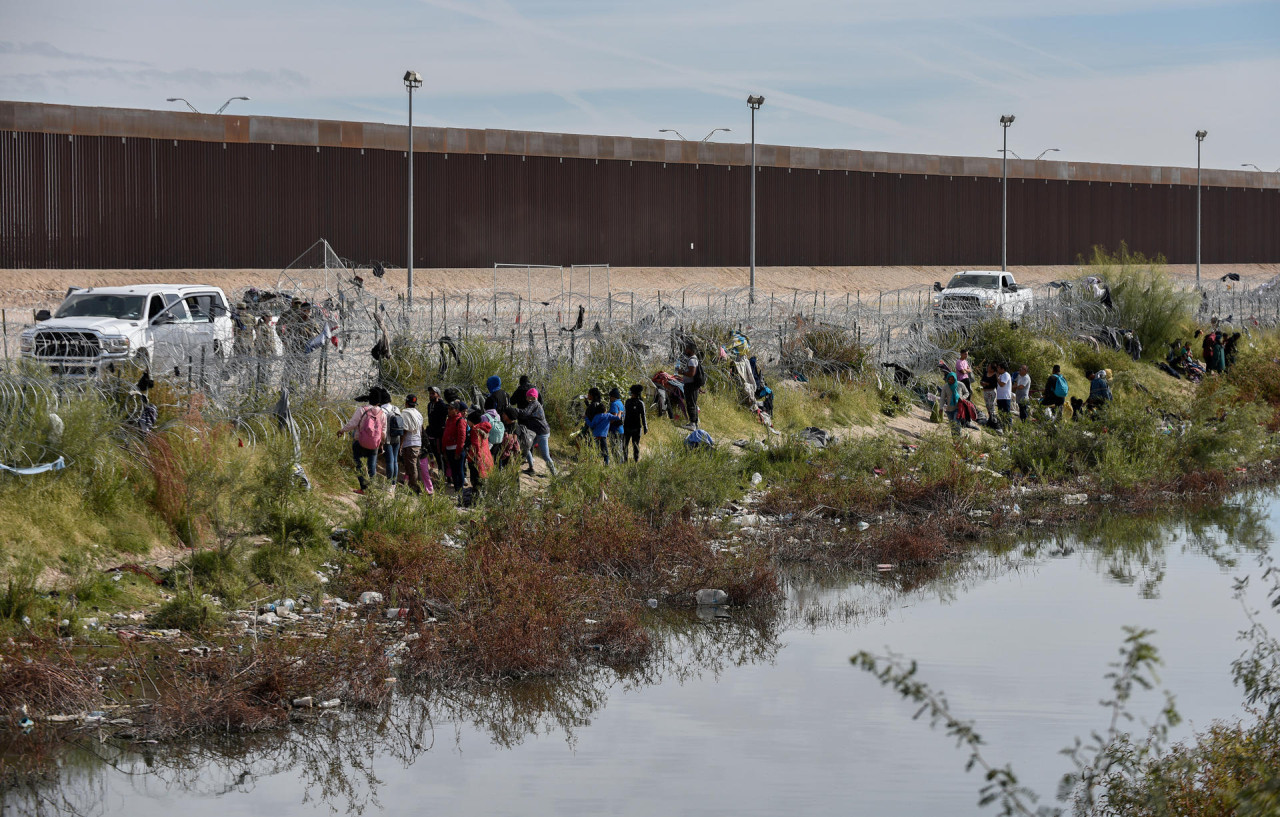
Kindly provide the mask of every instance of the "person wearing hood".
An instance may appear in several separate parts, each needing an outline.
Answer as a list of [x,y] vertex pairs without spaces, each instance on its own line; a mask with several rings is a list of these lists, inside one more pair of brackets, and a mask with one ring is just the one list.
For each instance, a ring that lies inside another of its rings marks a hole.
[[482,489],[484,482],[492,471],[494,461],[490,450],[489,437],[492,426],[479,409],[473,409],[466,418],[468,438],[465,448],[465,458],[469,469],[472,488],[477,492]]
[[511,396],[510,402],[514,405],[522,410],[528,408],[529,402],[528,392],[534,388],[531,383],[528,375],[520,375],[517,388]]
[[484,401],[483,406],[483,410],[492,410],[501,414],[502,409],[509,405],[510,400],[507,394],[502,388],[502,382],[500,376],[493,375],[487,378],[486,385],[488,395]]
[[552,476],[556,476],[556,468],[550,454],[549,445],[550,430],[537,389],[530,387],[527,392],[528,407],[522,409],[513,404],[504,413],[533,435],[533,443],[524,453],[527,468],[525,474],[534,475],[533,453],[536,452],[545,461]]

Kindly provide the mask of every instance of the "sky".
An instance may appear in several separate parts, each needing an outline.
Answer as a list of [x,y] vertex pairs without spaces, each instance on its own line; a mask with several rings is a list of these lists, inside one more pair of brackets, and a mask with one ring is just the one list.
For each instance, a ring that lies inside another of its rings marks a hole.
[[414,124],[672,138],[658,129],[671,128],[696,141],[716,127],[715,141],[750,141],[749,93],[766,97],[755,121],[759,143],[954,155],[999,156],[1001,114],[1015,114],[1008,148],[1018,156],[1082,161],[1195,166],[1195,130],[1206,129],[1203,166],[1236,169],[1249,162],[1269,172],[1280,167],[1280,0],[737,0],[365,0],[359,3],[334,0],[117,0],[0,0],[0,99],[131,108],[184,109],[166,97],[184,97],[202,112],[213,112],[233,95],[252,99],[232,102],[227,113],[402,123],[408,118],[403,72],[413,67],[425,80],[414,99]]

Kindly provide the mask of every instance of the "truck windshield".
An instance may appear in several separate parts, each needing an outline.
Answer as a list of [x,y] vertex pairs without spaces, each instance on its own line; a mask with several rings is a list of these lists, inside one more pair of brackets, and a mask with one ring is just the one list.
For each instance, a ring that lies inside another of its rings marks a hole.
[[62,303],[55,314],[55,318],[86,317],[100,317],[140,321],[145,302],[145,296],[84,293],[71,295]]
[[948,283],[948,288],[966,288],[999,289],[999,276],[961,273],[954,276]]

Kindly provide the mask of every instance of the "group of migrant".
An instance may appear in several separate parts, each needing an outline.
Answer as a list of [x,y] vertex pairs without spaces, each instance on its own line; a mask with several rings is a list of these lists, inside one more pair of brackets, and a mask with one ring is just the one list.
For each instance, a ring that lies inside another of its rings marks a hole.
[[1202,338],[1202,350],[1203,364],[1195,359],[1188,344],[1179,339],[1172,342],[1165,361],[1161,366],[1164,371],[1177,378],[1185,378],[1194,382],[1199,382],[1207,372],[1225,373],[1234,365],[1241,333],[1237,332],[1229,334],[1218,326],[1215,318],[1213,327],[1206,335],[1197,329],[1193,338]]
[[[677,359],[674,375],[660,370],[651,379],[657,391],[654,403],[659,412],[673,419],[679,414],[683,414],[687,421],[685,428],[690,431],[685,443],[691,447],[711,447],[715,444],[710,435],[700,427],[697,397],[706,384],[706,376],[695,342],[686,339],[680,346],[682,353]],[[736,388],[742,403],[748,407],[762,424],[771,429],[774,394],[759,371],[757,358],[751,354],[748,336],[739,331],[734,331],[727,347],[719,346],[715,351],[716,358],[724,364],[730,381]]]
[[481,489],[495,466],[503,468],[522,456],[529,474],[535,474],[533,456],[535,452],[544,460],[551,475],[557,473],[549,448],[550,431],[540,394],[525,375],[511,396],[503,388],[499,375],[487,378],[487,397],[470,407],[455,388],[429,387],[425,415],[416,394],[407,394],[402,407],[395,406],[386,388],[375,386],[357,400],[364,402],[337,434],[352,434],[352,452],[360,485],[356,492],[363,494],[381,467],[391,483],[405,482],[415,493],[434,493],[433,468],[467,505]]
[[[978,383],[986,406],[986,424],[994,429],[1007,429],[1011,424],[1013,405],[1017,405],[1020,419],[1026,422],[1030,413],[1032,382],[1027,365],[1020,366],[1015,379],[1005,362],[987,363]],[[973,368],[968,358],[968,350],[963,348],[953,370],[943,359],[938,364],[946,381],[943,394],[933,400],[936,412],[944,412],[956,430],[979,420],[979,413],[971,398],[973,391]],[[1040,403],[1049,417],[1059,418],[1069,398],[1075,417],[1079,417],[1082,411],[1094,412],[1112,400],[1110,369],[1086,374],[1091,385],[1088,400],[1069,397],[1069,385],[1059,365],[1054,364],[1041,392]]]

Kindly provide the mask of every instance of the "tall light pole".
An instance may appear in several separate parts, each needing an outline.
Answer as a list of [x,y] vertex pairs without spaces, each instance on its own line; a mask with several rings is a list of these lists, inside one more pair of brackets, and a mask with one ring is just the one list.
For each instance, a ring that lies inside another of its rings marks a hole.
[[423,82],[420,73],[408,69],[404,75],[403,80],[408,92],[409,99],[408,116],[408,148],[407,215],[408,219],[407,232],[407,306],[412,308],[413,300],[413,271],[414,257],[413,253],[414,227],[413,209],[414,201],[413,174],[413,131],[412,108],[413,91],[422,86]]
[[1007,270],[1007,157],[1008,153],[1007,142],[1007,132],[1009,127],[1015,120],[1015,115],[1003,115],[1000,119],[1003,131],[1002,166],[1002,227],[1001,250],[1001,268],[1002,272]]
[[1200,290],[1201,284],[1201,145],[1207,134],[1207,130],[1198,130],[1195,134],[1197,145],[1197,168],[1196,201],[1196,288]]
[[169,102],[183,102],[191,111],[191,112],[199,114],[200,112],[187,100],[183,98],[167,98],[166,101]]
[[730,128],[725,127],[723,128],[715,128],[711,131],[700,141],[705,143],[717,132],[731,132]]
[[751,161],[750,244],[750,266],[749,303],[754,303],[756,268],[756,170],[755,119],[755,112],[764,104],[764,97],[760,95],[749,95],[747,102],[751,110]]
[[250,101],[249,96],[236,96],[228,99],[215,113],[215,115],[222,114],[225,110],[232,102],[237,100],[246,101]]

